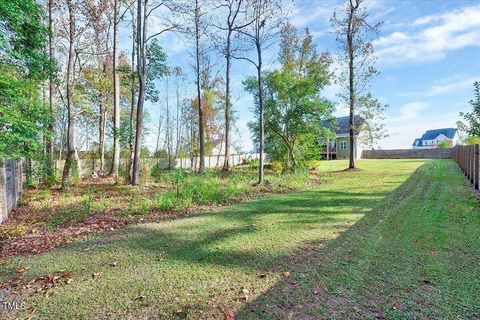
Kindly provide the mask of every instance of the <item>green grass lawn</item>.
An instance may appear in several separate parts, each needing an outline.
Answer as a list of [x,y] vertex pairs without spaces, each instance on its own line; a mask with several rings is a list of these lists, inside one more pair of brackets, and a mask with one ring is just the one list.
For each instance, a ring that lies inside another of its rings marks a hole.
[[43,319],[80,318],[224,319],[229,312],[237,319],[394,318],[471,319],[480,317],[480,205],[473,197],[463,176],[453,161],[441,160],[368,160],[359,162],[360,172],[342,172],[346,161],[322,162],[324,185],[313,190],[282,195],[249,202],[190,217],[158,223],[136,225],[111,233],[75,241],[59,249],[40,256],[10,258],[0,264],[0,281],[9,281],[16,277],[26,284],[31,279],[63,270],[67,277],[51,280],[51,289],[39,291],[41,280],[17,288],[15,293],[5,290],[0,292],[9,301],[25,301],[26,308],[17,312],[0,312],[0,318],[37,317]]

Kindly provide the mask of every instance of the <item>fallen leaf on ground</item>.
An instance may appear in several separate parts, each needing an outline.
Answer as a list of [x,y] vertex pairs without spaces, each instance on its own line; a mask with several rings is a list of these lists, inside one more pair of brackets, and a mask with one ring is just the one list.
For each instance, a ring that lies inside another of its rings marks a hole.
[[285,278],[289,278],[291,274],[289,273],[291,272],[284,272],[283,274]]
[[141,295],[137,297],[133,300],[136,301],[141,301],[145,300],[145,296]]

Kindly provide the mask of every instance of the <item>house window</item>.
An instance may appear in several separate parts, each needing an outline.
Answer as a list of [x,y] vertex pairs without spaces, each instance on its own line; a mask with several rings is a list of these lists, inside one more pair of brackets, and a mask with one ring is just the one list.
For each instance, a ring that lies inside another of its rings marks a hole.
[[340,141],[340,150],[347,150],[347,141]]

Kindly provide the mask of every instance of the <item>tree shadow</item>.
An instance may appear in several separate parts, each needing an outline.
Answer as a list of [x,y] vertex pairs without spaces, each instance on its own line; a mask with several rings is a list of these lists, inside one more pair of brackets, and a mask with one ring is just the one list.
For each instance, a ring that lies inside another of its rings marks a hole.
[[[348,289],[327,283],[326,278],[351,273],[352,265],[364,269],[362,257],[356,253],[379,245],[376,236],[377,232],[387,218],[392,206],[399,206],[425,189],[427,185],[417,173],[422,170],[423,165],[407,180],[394,189],[393,183],[385,192],[358,192],[347,188],[343,191],[327,190],[307,191],[271,197],[226,208],[219,212],[206,213],[164,223],[138,225],[117,231],[113,234],[75,242],[59,249],[67,253],[83,254],[87,251],[95,255],[98,247],[100,251],[122,248],[129,254],[161,255],[163,259],[183,262],[182,265],[217,266],[250,270],[253,274],[276,273],[283,271],[291,271],[291,277],[285,278],[247,304],[236,315],[237,319],[249,318],[258,319],[268,318],[277,319],[287,318],[296,319],[322,318],[324,313],[335,318],[346,317],[351,314],[355,301],[348,293]],[[381,317],[374,305],[363,307],[358,317]],[[317,232],[324,229],[330,232],[323,237],[315,236],[313,241],[297,236],[299,232]],[[265,230],[269,228],[277,228],[283,235],[277,239],[265,239],[265,235],[276,237]],[[285,243],[275,243],[275,241],[292,241],[292,246]],[[285,250],[274,250],[275,246],[288,248]],[[167,226],[174,223],[173,229]],[[62,251],[55,254],[61,257]]]
[[[240,267],[258,271],[265,271],[277,265],[279,261],[291,259],[289,254],[266,253],[259,243],[262,239],[264,228],[268,227],[263,220],[271,218],[276,228],[285,228],[281,241],[296,241],[295,231],[328,229],[337,236],[358,219],[365,220],[372,216],[371,209],[389,201],[389,192],[365,192],[324,190],[326,191],[304,191],[284,196],[280,195],[228,207],[219,212],[205,213],[181,219],[185,222],[170,229],[149,224],[133,226],[124,232],[120,231],[114,240],[107,245],[128,246],[131,251],[140,253],[161,254],[168,259],[203,265],[208,264],[235,268]],[[66,250],[82,251],[97,245],[95,239],[75,243]],[[190,219],[196,219],[207,226],[197,232],[192,231]],[[240,248],[227,244],[238,239],[244,239],[244,246]],[[337,241],[328,238],[331,234],[321,243]],[[311,247],[314,243],[309,243],[306,247]],[[175,223],[175,219],[167,222]],[[365,213],[368,217],[361,218]],[[211,220],[212,228],[208,226]],[[358,218],[351,217],[358,214]]]
[[[388,278],[402,272],[397,268],[406,268],[413,272],[422,273],[423,267],[419,260],[408,258],[387,249],[391,238],[381,236],[386,226],[393,229],[391,213],[401,214],[403,207],[413,199],[420,201],[432,186],[428,179],[435,180],[442,172],[433,174],[424,170],[431,164],[424,164],[416,170],[412,176],[384,199],[380,201],[356,223],[335,238],[328,241],[314,241],[307,243],[299,250],[277,262],[282,266],[281,270],[289,270],[291,275],[281,278],[274,286],[243,306],[235,315],[236,319],[386,319],[395,318],[396,302],[408,310],[399,317],[410,318],[414,315],[425,315],[425,307],[429,298],[427,295],[431,285],[429,281],[414,282],[416,287],[395,286],[403,280]],[[388,270],[382,269],[382,263],[372,258],[372,252],[378,252],[387,262]],[[401,305],[401,299],[410,301],[408,305]]]

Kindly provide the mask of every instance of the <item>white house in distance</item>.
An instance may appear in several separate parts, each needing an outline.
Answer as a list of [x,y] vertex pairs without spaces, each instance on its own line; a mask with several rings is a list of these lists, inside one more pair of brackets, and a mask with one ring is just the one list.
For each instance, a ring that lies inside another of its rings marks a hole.
[[452,146],[456,145],[460,142],[460,138],[457,129],[453,128],[444,128],[442,129],[435,129],[426,131],[421,138],[417,138],[412,145],[413,149],[432,149],[437,148],[438,144],[443,141],[448,140],[452,141]]

